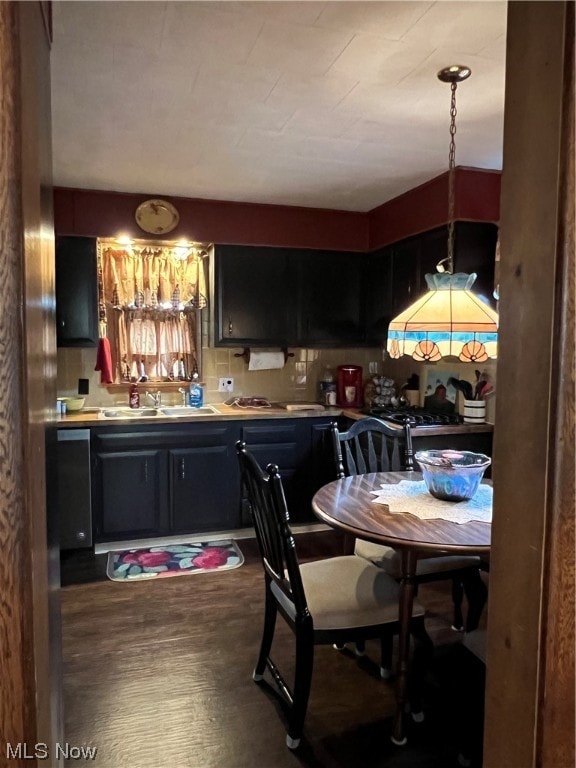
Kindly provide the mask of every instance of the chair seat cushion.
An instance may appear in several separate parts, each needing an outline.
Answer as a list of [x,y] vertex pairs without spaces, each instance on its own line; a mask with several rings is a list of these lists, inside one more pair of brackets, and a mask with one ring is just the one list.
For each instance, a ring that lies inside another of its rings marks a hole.
[[[399,603],[399,585],[381,569],[362,558],[351,555],[325,559],[301,564],[300,569],[308,606],[316,630],[326,630],[365,627],[398,621]],[[271,590],[287,609],[286,597],[273,582]],[[424,610],[419,603],[414,601],[413,616],[424,616]]]
[[[354,554],[369,561],[383,570],[393,578],[397,579],[401,577],[401,555],[399,551],[387,546],[377,544],[356,538]],[[451,555],[441,555],[423,558],[417,560],[416,576],[422,576],[470,567],[480,567],[481,559],[477,556]]]

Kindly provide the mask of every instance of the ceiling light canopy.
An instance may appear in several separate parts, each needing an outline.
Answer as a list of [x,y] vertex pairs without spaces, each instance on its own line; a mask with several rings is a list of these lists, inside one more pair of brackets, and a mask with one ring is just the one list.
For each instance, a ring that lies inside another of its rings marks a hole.
[[471,288],[476,278],[476,274],[453,273],[454,259],[454,195],[456,108],[456,85],[471,76],[471,69],[458,64],[442,69],[437,75],[440,80],[451,84],[449,169],[448,180],[448,233],[447,256],[437,264],[438,274],[425,276],[429,291],[392,320],[389,326],[387,349],[393,359],[407,354],[420,361],[437,361],[447,356],[457,357],[463,362],[481,362],[497,356],[497,341],[498,315],[490,306],[472,292]]

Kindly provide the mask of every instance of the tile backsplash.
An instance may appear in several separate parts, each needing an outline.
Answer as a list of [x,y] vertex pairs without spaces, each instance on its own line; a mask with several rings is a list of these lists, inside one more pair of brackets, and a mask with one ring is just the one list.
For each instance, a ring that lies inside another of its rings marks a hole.
[[[230,393],[218,392],[218,378],[234,378],[234,396],[262,396],[274,401],[315,401],[319,399],[318,384],[328,366],[335,373],[338,364],[362,365],[365,380],[374,372],[393,378],[398,390],[414,372],[421,377],[421,402],[425,373],[430,367],[407,357],[392,361],[381,348],[318,349],[290,348],[292,355],[281,369],[249,371],[245,359],[239,356],[244,351],[240,348],[216,348],[204,347],[202,351],[202,378],[205,394],[205,402],[216,404],[230,398]],[[112,391],[100,385],[100,374],[94,370],[97,349],[58,348],[58,395],[77,394],[78,378],[89,379],[89,394],[86,400],[86,406],[103,406],[115,404],[127,404],[128,392]],[[443,362],[434,365],[441,369],[453,371],[457,376],[474,383],[474,364]],[[164,402],[181,403],[181,395],[175,390],[164,394]],[[477,365],[480,370],[487,370],[495,381],[496,361]],[[487,401],[487,421],[493,423],[495,397]],[[460,402],[458,411],[463,412]]]
[[[238,356],[244,351],[240,348],[214,348],[204,347],[202,351],[202,381],[205,393],[205,403],[221,403],[232,395],[225,392],[218,392],[218,378],[234,378],[234,395],[249,396],[262,396],[274,401],[318,401],[318,384],[327,366],[335,371],[337,365],[346,364],[361,365],[367,378],[370,364],[382,373],[382,350],[378,348],[332,349],[314,349],[292,348],[288,351],[293,354],[282,369],[250,371],[244,358]],[[94,370],[97,349],[58,348],[58,394],[62,396],[76,394],[79,378],[89,378],[89,394],[86,400],[86,406],[102,406],[127,402],[128,392],[112,392],[100,384],[100,374]],[[176,391],[165,394],[165,401],[180,402],[182,396]]]

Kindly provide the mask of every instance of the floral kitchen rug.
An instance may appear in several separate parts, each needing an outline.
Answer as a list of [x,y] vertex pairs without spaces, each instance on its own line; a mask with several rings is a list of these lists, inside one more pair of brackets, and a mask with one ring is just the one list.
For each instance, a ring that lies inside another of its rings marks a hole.
[[235,541],[230,540],[187,543],[108,552],[107,575],[111,580],[122,582],[218,571],[236,568],[242,565],[244,558]]

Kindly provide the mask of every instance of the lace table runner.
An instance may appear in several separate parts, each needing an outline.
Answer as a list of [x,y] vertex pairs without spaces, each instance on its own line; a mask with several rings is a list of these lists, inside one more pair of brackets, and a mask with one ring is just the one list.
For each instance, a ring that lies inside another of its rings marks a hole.
[[410,513],[423,520],[442,519],[460,524],[472,521],[491,522],[492,518],[492,510],[493,490],[491,485],[481,484],[473,498],[463,502],[443,501],[435,498],[428,491],[424,481],[403,481],[396,484],[381,484],[381,490],[370,492],[376,496],[374,502],[388,505],[390,513]]

